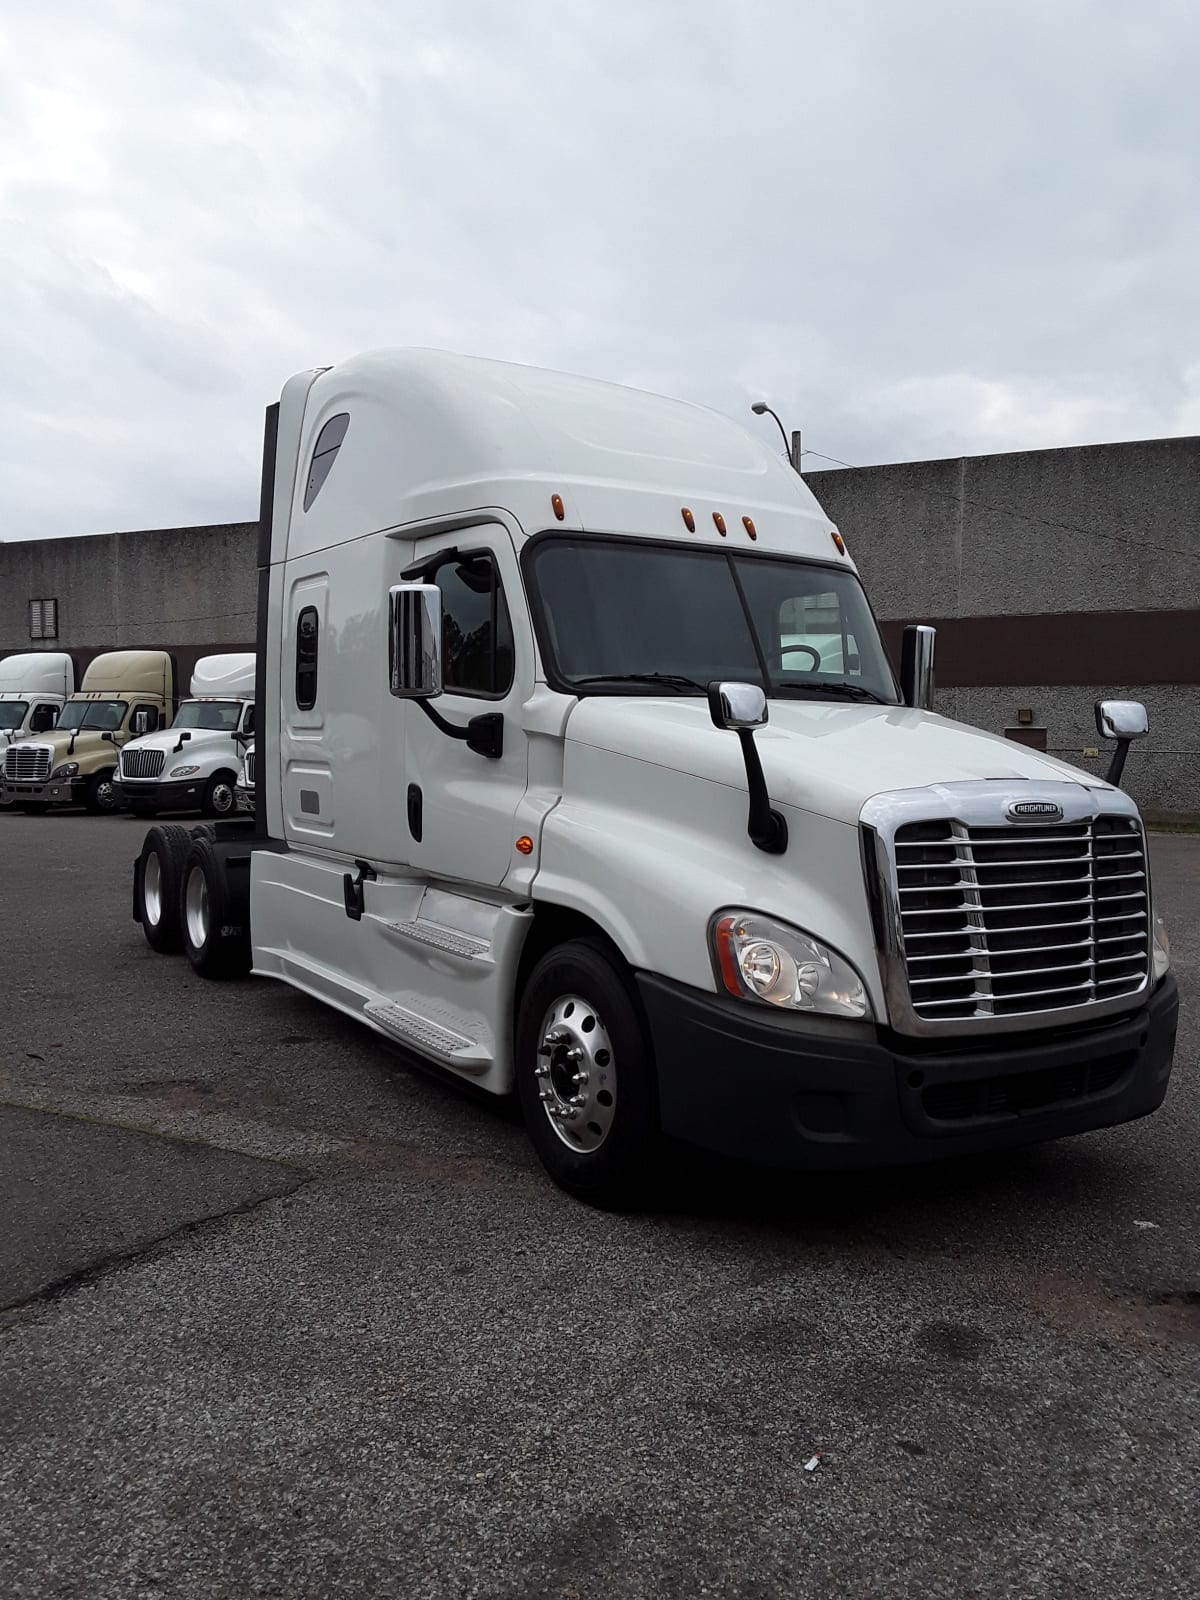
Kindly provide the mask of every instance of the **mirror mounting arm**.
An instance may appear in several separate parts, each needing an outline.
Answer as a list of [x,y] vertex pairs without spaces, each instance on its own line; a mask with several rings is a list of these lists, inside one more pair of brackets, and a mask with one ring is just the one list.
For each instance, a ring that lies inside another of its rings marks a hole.
[[757,848],[771,854],[782,854],[787,850],[788,832],[786,820],[780,812],[772,808],[759,754],[752,729],[739,729],[738,734],[746,769],[749,797],[749,811],[747,825],[748,836]]
[[1106,782],[1115,787],[1119,788],[1131,742],[1131,738],[1123,738],[1118,740],[1112,756],[1106,778]]
[[465,727],[447,721],[426,699],[419,699],[416,703],[439,731],[450,738],[465,742],[472,751],[493,759],[499,759],[503,753],[503,716],[497,712],[475,716]]

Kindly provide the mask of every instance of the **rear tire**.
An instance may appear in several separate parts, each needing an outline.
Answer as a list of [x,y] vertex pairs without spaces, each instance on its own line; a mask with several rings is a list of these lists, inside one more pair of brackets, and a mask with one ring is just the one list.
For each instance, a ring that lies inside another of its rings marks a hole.
[[186,829],[177,825],[157,825],[146,833],[138,863],[135,892],[139,919],[147,942],[159,953],[177,953],[182,947],[179,910],[181,880],[191,841]]
[[121,809],[122,802],[115,788],[115,769],[105,769],[94,774],[88,781],[84,790],[83,803],[88,812],[94,814],[113,814]]
[[530,1138],[546,1170],[560,1187],[589,1204],[608,1209],[623,1209],[647,1199],[657,1172],[658,1120],[652,1051],[630,977],[601,940],[575,940],[551,950],[534,967],[521,998],[516,1029],[516,1083]]
[[205,978],[220,979],[245,975],[251,968],[251,947],[248,923],[234,903],[214,841],[204,832],[198,830],[191,836],[180,882],[179,911],[183,948],[194,970]]
[[207,817],[226,817],[232,815],[236,808],[236,775],[225,772],[218,772],[211,777],[206,787],[202,803],[202,814]]

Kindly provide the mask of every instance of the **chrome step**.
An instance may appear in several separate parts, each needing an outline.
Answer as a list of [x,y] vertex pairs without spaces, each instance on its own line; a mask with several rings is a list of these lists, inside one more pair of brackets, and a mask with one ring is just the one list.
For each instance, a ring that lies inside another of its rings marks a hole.
[[465,960],[480,960],[489,957],[491,947],[489,941],[429,923],[415,920],[407,921],[387,921],[381,919],[383,928],[399,937]]
[[378,1000],[368,1002],[364,1008],[365,1016],[398,1040],[461,1071],[481,1074],[493,1063],[490,1053],[476,1041],[463,1034],[435,1022],[392,1001]]

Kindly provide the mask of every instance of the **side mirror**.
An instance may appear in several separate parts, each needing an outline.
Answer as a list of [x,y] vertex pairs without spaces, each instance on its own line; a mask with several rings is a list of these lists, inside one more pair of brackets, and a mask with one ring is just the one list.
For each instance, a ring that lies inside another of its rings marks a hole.
[[765,692],[760,686],[738,681],[712,682],[708,690],[710,714],[716,728],[737,732],[746,768],[749,803],[747,832],[752,844],[767,853],[781,854],[787,849],[788,833],[785,816],[771,807],[769,794],[754,737],[754,730],[768,722],[768,704]]
[[152,728],[149,711],[140,710],[134,713],[132,724],[132,730],[134,737],[140,737],[150,732]]
[[901,658],[900,685],[904,703],[911,708],[932,709],[934,690],[934,664],[936,629],[926,625],[912,625],[904,629]]
[[443,693],[442,624],[441,590],[435,585],[415,582],[396,585],[389,590],[389,686],[392,696],[403,699],[428,700]]
[[765,725],[768,720],[768,704],[766,694],[760,686],[742,682],[713,682],[708,691],[710,712],[714,725],[722,730],[737,731],[750,730]]
[[1143,737],[1148,733],[1148,718],[1144,705],[1138,702],[1126,701],[1102,701],[1096,703],[1095,712],[1097,730],[1101,737],[1122,740],[1130,740]]
[[1095,704],[1096,727],[1101,737],[1115,739],[1117,743],[1106,778],[1111,785],[1118,786],[1122,777],[1130,743],[1135,739],[1143,737],[1148,733],[1148,717],[1143,703],[1130,701],[1102,701]]

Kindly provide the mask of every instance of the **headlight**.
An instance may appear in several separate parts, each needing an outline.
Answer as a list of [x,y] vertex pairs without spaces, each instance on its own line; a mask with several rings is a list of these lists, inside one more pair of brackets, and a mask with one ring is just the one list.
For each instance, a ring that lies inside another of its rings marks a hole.
[[1161,917],[1155,912],[1153,919],[1153,974],[1155,983],[1161,980],[1169,970],[1171,962],[1169,938]]
[[77,775],[79,771],[79,763],[75,762],[68,762],[58,767],[51,775],[52,779],[63,779]]
[[739,998],[757,1000],[786,1009],[850,1018],[870,1018],[873,1012],[861,977],[842,956],[800,931],[753,912],[722,913],[712,924],[711,937],[717,968],[726,990]]
[[171,770],[170,776],[174,778],[183,777],[189,777],[197,774],[200,770],[198,765],[184,765]]

